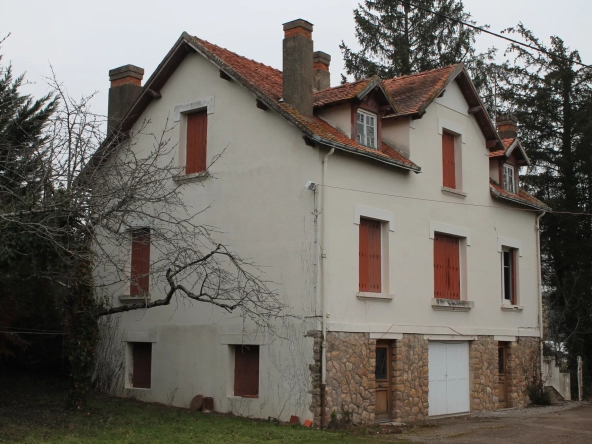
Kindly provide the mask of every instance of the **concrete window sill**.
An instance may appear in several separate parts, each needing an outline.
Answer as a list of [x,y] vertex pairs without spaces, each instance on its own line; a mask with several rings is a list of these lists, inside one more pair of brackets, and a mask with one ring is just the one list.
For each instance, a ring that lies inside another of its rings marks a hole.
[[467,193],[463,192],[463,191],[443,186],[441,189],[442,193],[449,196],[454,197],[460,198],[464,199],[467,195]]
[[506,304],[502,304],[500,308],[504,311],[521,311],[525,308],[523,306],[517,305]]
[[471,310],[474,306],[474,302],[472,301],[459,300],[434,298],[431,303],[433,310],[452,311],[461,311],[465,312]]
[[138,296],[124,295],[120,295],[119,298],[120,303],[125,304],[147,303],[150,302],[150,296]]
[[392,301],[394,298],[394,294],[381,293],[365,292],[357,292],[356,297],[361,300],[366,300],[371,301],[369,300],[388,302]]
[[203,181],[210,177],[208,170],[203,172],[199,172],[190,174],[178,174],[173,177],[173,181],[178,184],[182,184],[192,182],[198,182]]
[[239,396],[231,395],[226,397],[228,398],[226,399],[233,400],[258,400],[259,398],[259,396]]

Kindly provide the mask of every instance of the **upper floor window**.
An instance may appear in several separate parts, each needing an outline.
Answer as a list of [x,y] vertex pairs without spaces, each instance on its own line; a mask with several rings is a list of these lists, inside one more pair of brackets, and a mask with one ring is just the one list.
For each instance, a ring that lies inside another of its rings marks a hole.
[[130,296],[146,296],[149,292],[150,255],[150,228],[136,228],[131,231],[131,239],[132,243],[131,254],[131,275]]
[[460,242],[459,238],[439,233],[435,233],[434,240],[434,297],[440,299],[448,299],[461,300],[461,283],[460,260]]
[[503,175],[504,189],[511,193],[516,193],[515,179],[514,166],[505,164],[503,166]]
[[443,177],[443,186],[447,188],[455,189],[457,188],[456,171],[455,141],[455,136],[448,133],[442,133],[442,155]]
[[186,165],[185,174],[192,174],[206,171],[206,159],[207,137],[207,110],[192,113],[187,115],[186,155]]
[[376,148],[377,130],[377,122],[376,115],[362,110],[357,110],[357,142],[365,146],[372,148]]
[[517,259],[517,250],[513,248],[504,247],[502,251],[502,276],[503,284],[502,282],[503,301],[516,306],[517,287],[516,282],[517,284],[516,273],[517,269],[516,265]]
[[369,219],[361,218],[359,228],[359,292],[381,293],[382,289],[382,265],[381,242],[381,222]]

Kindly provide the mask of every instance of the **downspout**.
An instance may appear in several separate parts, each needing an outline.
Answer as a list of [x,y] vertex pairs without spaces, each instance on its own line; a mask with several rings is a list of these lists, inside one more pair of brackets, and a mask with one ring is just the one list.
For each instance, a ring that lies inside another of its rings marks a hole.
[[321,378],[320,391],[321,427],[326,429],[327,425],[326,405],[325,394],[326,384],[327,342],[326,338],[327,328],[327,309],[325,289],[325,277],[323,261],[326,257],[324,245],[325,231],[325,213],[324,209],[325,199],[325,185],[328,173],[328,169],[329,157],[335,152],[334,146],[324,157],[322,163],[322,173],[318,203],[321,217],[319,235],[320,260],[317,261],[318,270],[320,273],[320,277],[317,288],[318,298],[321,302],[322,327],[321,344]]
[[539,313],[540,342],[540,373],[542,379],[543,375],[544,367],[543,338],[543,318],[542,295],[542,271],[541,267],[542,263],[541,258],[540,233],[540,219],[547,213],[544,211],[537,216],[535,227],[536,233],[537,261],[537,269]]

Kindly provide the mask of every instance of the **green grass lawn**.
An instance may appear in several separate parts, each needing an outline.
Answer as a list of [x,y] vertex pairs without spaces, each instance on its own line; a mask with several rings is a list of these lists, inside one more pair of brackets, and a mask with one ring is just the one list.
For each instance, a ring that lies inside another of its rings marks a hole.
[[149,404],[127,399],[120,399],[98,394],[92,396],[86,412],[72,412],[63,408],[65,396],[65,387],[63,381],[39,380],[32,378],[11,378],[0,383],[0,443],[166,443],[344,443],[378,442],[383,436],[371,435],[376,429],[356,429],[352,431],[323,431],[241,418],[218,414],[203,414],[156,404]]

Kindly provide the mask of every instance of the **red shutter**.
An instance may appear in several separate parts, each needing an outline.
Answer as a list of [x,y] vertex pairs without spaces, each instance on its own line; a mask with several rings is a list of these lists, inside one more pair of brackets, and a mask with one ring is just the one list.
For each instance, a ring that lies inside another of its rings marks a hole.
[[443,186],[454,189],[456,188],[455,173],[454,138],[455,140],[454,136],[443,132],[442,139],[442,148],[443,170]]
[[134,296],[147,295],[149,292],[150,238],[150,230],[146,228],[132,230],[131,280],[130,295]]
[[434,240],[434,297],[444,299],[453,299],[460,300],[460,263],[459,240],[460,239],[436,233]]
[[152,343],[143,343],[139,342],[137,343],[132,343],[132,357],[133,361],[132,380],[132,386],[138,388],[151,388],[151,365]]
[[186,174],[189,174],[206,171],[206,156],[207,134],[207,113],[205,110],[200,112],[189,114],[187,117],[187,131],[186,154]]
[[372,292],[381,293],[381,270],[382,266],[381,251],[381,223],[378,221],[374,221],[366,219],[360,219],[359,246],[359,292]]
[[234,396],[254,397],[258,397],[259,379],[259,346],[253,345],[238,345],[234,347],[235,349],[235,371]]

